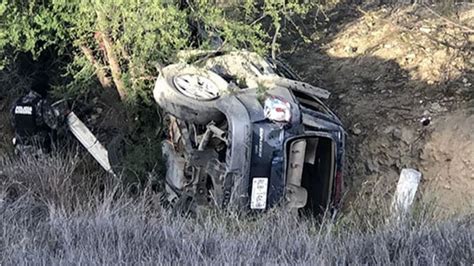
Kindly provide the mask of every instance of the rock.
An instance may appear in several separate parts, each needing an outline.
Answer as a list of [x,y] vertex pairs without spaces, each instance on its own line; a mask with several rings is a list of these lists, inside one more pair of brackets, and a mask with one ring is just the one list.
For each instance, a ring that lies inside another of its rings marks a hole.
[[428,33],[432,32],[431,31],[431,29],[427,27],[423,26],[419,29],[421,32]]
[[447,110],[447,108],[442,106],[438,103],[432,103],[430,107],[430,110],[436,113],[446,112]]
[[340,99],[344,98],[345,96],[345,94],[341,94],[337,97]]
[[443,185],[443,188],[447,190],[451,190],[451,186],[449,185]]
[[383,132],[384,134],[388,134],[392,133],[395,128],[394,126],[388,126]]
[[359,127],[360,127],[360,123],[357,123],[353,125],[352,131],[354,135],[359,135],[363,132],[362,131]]
[[96,122],[99,117],[99,115],[92,115],[90,116],[90,120],[92,123],[96,123]]
[[405,127],[401,129],[401,141],[407,144],[409,144],[413,142],[415,138],[413,130]]
[[369,174],[378,172],[379,170],[379,164],[375,161],[371,159],[370,159],[365,163],[365,167],[367,171],[368,173],[369,171]]
[[465,87],[457,89],[455,93],[458,95],[459,95],[469,92],[469,90],[465,84]]
[[392,136],[394,140],[401,140],[402,138],[402,133],[400,129],[398,128],[396,128],[392,130]]
[[355,129],[354,127],[353,132],[355,135],[360,135],[362,132],[360,129],[356,128]]

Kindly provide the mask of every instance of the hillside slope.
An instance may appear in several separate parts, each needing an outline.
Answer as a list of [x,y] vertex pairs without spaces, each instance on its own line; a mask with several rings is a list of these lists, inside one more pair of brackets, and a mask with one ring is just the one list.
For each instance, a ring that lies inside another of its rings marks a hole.
[[358,193],[391,197],[401,169],[405,167],[416,168],[423,173],[422,188],[429,199],[436,197],[447,212],[474,208],[474,179],[473,164],[474,141],[472,123],[474,108],[474,9],[472,5],[457,5],[449,16],[443,16],[429,7],[421,6],[384,7],[365,11],[357,6],[340,7],[329,13],[329,22],[318,28],[326,33],[309,45],[298,48],[295,52],[286,56],[290,62],[306,80],[326,88],[332,92],[331,105],[341,117],[348,131],[347,164],[347,176],[351,198]]

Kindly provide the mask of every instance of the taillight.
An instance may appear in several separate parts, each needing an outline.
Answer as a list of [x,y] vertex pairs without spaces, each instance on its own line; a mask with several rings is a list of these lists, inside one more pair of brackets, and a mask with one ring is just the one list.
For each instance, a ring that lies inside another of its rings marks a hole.
[[264,114],[266,118],[274,122],[282,123],[286,123],[290,122],[291,118],[291,106],[289,102],[284,99],[280,97],[275,96],[271,96],[267,98],[266,97],[264,104]]

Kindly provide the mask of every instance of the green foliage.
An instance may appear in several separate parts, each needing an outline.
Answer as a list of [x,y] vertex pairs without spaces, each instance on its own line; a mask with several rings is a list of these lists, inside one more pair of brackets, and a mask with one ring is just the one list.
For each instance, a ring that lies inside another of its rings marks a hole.
[[[271,33],[273,34],[272,49],[273,54],[279,47],[277,39],[281,37],[282,30],[284,30],[285,26],[290,24],[306,42],[308,40],[294,21],[294,17],[304,17],[310,10],[316,6],[315,1],[306,1],[308,2],[303,4],[298,0],[266,0],[261,3],[258,1],[248,0],[244,0],[242,13],[245,14],[245,18],[248,23],[262,25],[266,25],[265,32]],[[265,18],[269,18],[269,22],[265,23]]]
[[45,4],[39,4],[34,1],[14,1],[12,2],[3,0],[0,6],[0,14],[2,27],[0,29],[0,51],[3,57],[12,55],[6,55],[5,52],[9,48],[16,52],[30,52],[34,58],[38,58],[41,53],[48,47],[53,45],[61,49],[65,44],[64,40],[68,38],[68,29],[64,23],[65,22],[62,16],[64,13],[56,9],[52,9]]
[[56,98],[60,98],[73,99],[78,98],[82,95],[87,94],[91,91],[92,88],[100,86],[95,78],[95,70],[93,66],[82,56],[76,56],[72,62],[65,67],[66,74],[61,77],[67,81],[60,85],[53,88],[53,93]]
[[[157,74],[155,63],[166,64],[173,62],[177,51],[189,48],[213,49],[212,37],[219,36],[224,40],[225,49],[246,49],[265,53],[270,46],[275,29],[280,27],[282,20],[287,20],[296,15],[302,15],[309,11],[311,4],[301,4],[296,0],[271,0],[257,1],[245,0],[224,4],[211,0],[202,0],[188,1],[189,6],[182,8],[179,0],[143,1],[134,0],[74,1],[60,0],[44,1],[2,0],[0,7],[1,26],[0,31],[0,53],[2,57],[0,67],[14,59],[17,53],[26,52],[37,58],[49,47],[53,47],[58,54],[67,55],[70,61],[61,74],[69,77],[57,87],[57,93],[78,94],[85,93],[98,84],[90,80],[93,76],[101,71],[112,81],[112,86],[118,86],[117,82],[121,82],[130,102],[149,99],[153,81]],[[111,51],[107,53],[103,43],[97,37],[98,32],[105,34],[111,41]],[[109,59],[110,54],[114,55],[120,68],[117,79],[112,78],[113,62]],[[93,61],[84,54],[82,47],[87,47],[93,55]],[[201,39],[198,43],[191,38],[198,28]],[[269,18],[271,23],[261,18]]]
[[152,181],[156,181],[155,178],[164,176],[164,171],[163,167],[164,163],[161,156],[161,142],[160,137],[163,133],[162,120],[160,119],[162,116],[157,108],[140,105],[136,105],[129,109],[130,116],[136,121],[131,131],[130,136],[127,140],[124,147],[125,151],[123,161],[124,176],[128,177],[132,183],[135,181],[148,181],[148,173],[152,173],[153,177]]
[[[243,48],[263,53],[265,51],[266,45],[267,34],[262,28],[260,24],[249,24],[247,21],[236,18],[229,17],[226,9],[213,3],[216,1],[208,0],[198,0],[191,8],[189,16],[191,20],[202,23],[205,32],[211,33],[215,36],[220,36],[229,47],[238,48]],[[205,40],[201,48],[211,48],[210,45],[209,40]]]
[[[53,0],[37,1],[15,0],[2,0],[0,7],[0,67],[16,61],[19,54],[28,54],[36,61],[59,62],[53,67],[47,65],[40,65],[39,69],[48,71],[52,77],[54,93],[57,98],[78,99],[88,99],[89,93],[104,90],[100,87],[116,89],[128,107],[125,113],[128,118],[120,131],[126,141],[124,164],[125,174],[135,180],[146,177],[149,172],[160,172],[160,153],[161,122],[154,111],[155,107],[151,95],[154,81],[158,75],[156,64],[164,65],[177,62],[177,51],[191,49],[245,49],[265,54],[271,46],[273,51],[277,47],[273,40],[283,22],[307,12],[310,5],[299,4],[297,0],[267,0],[257,1],[243,0],[231,1],[203,0],[189,0],[187,7],[179,0],[160,0],[150,1],[128,0],[93,0],[87,1]],[[223,39],[223,44],[215,44],[216,37]]]

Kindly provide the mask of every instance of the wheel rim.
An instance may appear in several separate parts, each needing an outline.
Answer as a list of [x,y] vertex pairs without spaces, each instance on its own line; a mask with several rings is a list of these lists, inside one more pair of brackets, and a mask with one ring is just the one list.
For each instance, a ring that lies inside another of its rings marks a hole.
[[174,84],[178,91],[184,95],[191,98],[198,100],[212,100],[217,98],[220,96],[218,86],[214,82],[207,78],[200,75],[194,74],[185,74],[174,77]]

